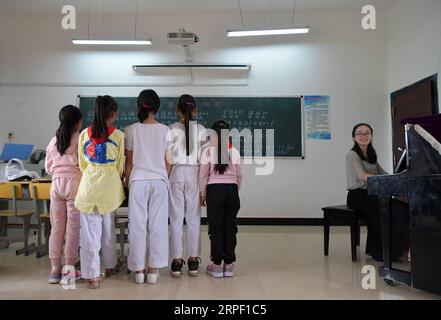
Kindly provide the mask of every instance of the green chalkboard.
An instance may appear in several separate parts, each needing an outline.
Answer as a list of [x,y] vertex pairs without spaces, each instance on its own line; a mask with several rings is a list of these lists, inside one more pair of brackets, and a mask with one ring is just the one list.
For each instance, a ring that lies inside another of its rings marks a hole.
[[[254,143],[250,143],[250,139],[241,139],[241,145],[240,149],[242,155],[267,155],[267,150],[273,148],[275,157],[290,157],[303,158],[303,134],[302,97],[195,97],[198,108],[198,114],[197,121],[208,129],[215,120],[223,119],[227,121],[231,128],[236,128],[240,133],[244,129],[250,129],[253,134],[254,138],[258,136],[256,129],[261,129],[263,138],[261,144],[259,139],[254,139]],[[117,128],[122,130],[128,126],[138,121],[136,110],[136,97],[115,97],[119,107],[117,120],[115,124]],[[161,97],[161,106],[156,118],[161,122],[168,125],[179,120],[175,109],[178,97]],[[85,96],[79,96],[79,105],[84,117],[83,126],[87,126],[91,122],[95,97]],[[269,137],[272,133],[267,129],[273,129],[274,137]],[[273,138],[274,144],[265,143]]]

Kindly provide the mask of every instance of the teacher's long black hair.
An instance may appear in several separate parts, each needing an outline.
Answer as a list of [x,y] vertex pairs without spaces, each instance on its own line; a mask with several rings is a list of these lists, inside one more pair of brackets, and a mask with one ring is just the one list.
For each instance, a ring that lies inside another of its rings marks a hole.
[[[361,159],[367,161],[372,164],[378,163],[377,162],[377,155],[375,150],[372,144],[372,141],[368,146],[367,152],[367,156],[366,158],[362,151],[357,142],[354,141],[354,145],[352,149],[352,150],[358,154]],[[363,126],[367,126],[370,130],[372,135],[373,134],[373,130],[371,126],[368,124],[364,123],[360,123],[356,125],[355,125],[352,131],[352,137],[355,138],[356,131],[359,127]]]

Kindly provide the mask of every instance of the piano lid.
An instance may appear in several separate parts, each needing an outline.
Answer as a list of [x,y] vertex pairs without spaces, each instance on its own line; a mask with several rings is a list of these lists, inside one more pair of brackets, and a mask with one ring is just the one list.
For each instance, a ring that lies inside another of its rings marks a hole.
[[425,117],[411,118],[405,119],[401,121],[401,124],[405,125],[406,124],[419,125],[441,144],[441,114]]
[[413,177],[423,177],[427,175],[436,174],[441,175],[441,143],[437,140],[427,131],[419,125],[406,125],[407,154],[408,154],[407,168]]
[[432,148],[436,150],[441,156],[441,140],[438,140],[432,135],[422,127],[419,125],[415,125],[414,128],[417,133],[426,141],[432,146]]

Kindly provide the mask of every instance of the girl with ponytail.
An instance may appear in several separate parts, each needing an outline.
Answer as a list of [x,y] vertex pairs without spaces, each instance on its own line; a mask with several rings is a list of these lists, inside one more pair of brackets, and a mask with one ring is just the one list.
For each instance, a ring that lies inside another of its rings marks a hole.
[[129,189],[129,244],[128,269],[134,272],[134,279],[137,284],[144,284],[146,277],[148,283],[153,284],[159,280],[159,269],[168,266],[169,251],[168,234],[168,201],[169,173],[171,168],[168,162],[168,155],[171,145],[168,140],[170,131],[169,127],[156,121],[155,116],[160,107],[160,99],[154,90],[149,89],[141,91],[137,100],[137,109],[139,121],[126,129],[126,185]]
[[170,222],[170,248],[172,260],[171,267],[171,275],[177,278],[181,276],[181,270],[185,262],[183,258],[183,222],[185,217],[187,228],[187,254],[189,258],[187,259],[188,272],[190,276],[197,276],[199,268],[201,249],[200,226],[200,202],[198,176],[199,170],[199,161],[202,144],[205,139],[205,128],[194,120],[197,114],[197,107],[195,99],[191,95],[185,94],[180,97],[177,104],[177,112],[180,120],[170,126],[172,137],[174,141],[173,148],[173,166],[170,178],[170,183],[169,202],[170,208],[169,212]]
[[[95,103],[93,118],[91,125],[80,133],[78,148],[80,170],[82,174],[81,181],[74,205],[80,210],[80,251],[82,276],[89,281],[89,287],[96,290],[105,276],[110,276],[119,269],[120,265],[116,256],[116,240],[114,222],[115,211],[125,199],[124,191],[121,179],[124,166],[124,133],[112,126],[116,119],[118,106],[115,100],[109,96],[98,96]],[[100,268],[100,249],[102,253],[105,273],[101,275]]]
[[202,206],[207,206],[207,214],[211,247],[211,256],[212,264],[207,266],[207,273],[213,277],[217,278],[224,277],[233,277],[234,273],[236,257],[235,253],[237,228],[236,219],[240,206],[239,190],[242,182],[242,171],[239,151],[230,144],[229,130],[230,128],[227,122],[220,120],[212,124],[212,134],[210,138],[211,147],[202,155],[199,175],[200,181],[201,202]]
[[[80,216],[79,212],[73,204],[77,192],[81,177],[78,161],[78,145],[79,133],[82,123],[82,115],[80,111],[76,106],[68,105],[60,109],[59,116],[60,125],[56,132],[56,136],[52,138],[46,150],[45,170],[52,177],[52,181],[50,195],[50,218],[52,227],[49,242],[49,257],[51,261],[52,269],[49,276],[49,283],[54,284],[61,282],[66,285],[69,278],[66,270],[74,270],[74,265],[77,259],[77,255],[79,244]],[[62,273],[62,259],[63,255],[65,268]],[[75,276],[79,279],[81,275],[78,270]],[[66,242],[63,254],[63,244],[66,236]]]

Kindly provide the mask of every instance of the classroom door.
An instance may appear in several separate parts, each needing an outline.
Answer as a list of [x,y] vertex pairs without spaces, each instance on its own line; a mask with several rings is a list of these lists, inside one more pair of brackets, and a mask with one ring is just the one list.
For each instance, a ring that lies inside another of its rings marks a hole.
[[391,94],[392,122],[393,144],[393,163],[395,168],[402,155],[403,152],[406,147],[405,140],[405,130],[404,125],[401,124],[401,121],[408,118],[428,116],[438,113],[437,75],[435,75],[420,81],[410,86],[395,92]]

